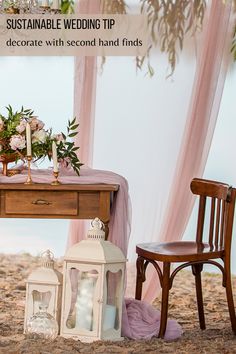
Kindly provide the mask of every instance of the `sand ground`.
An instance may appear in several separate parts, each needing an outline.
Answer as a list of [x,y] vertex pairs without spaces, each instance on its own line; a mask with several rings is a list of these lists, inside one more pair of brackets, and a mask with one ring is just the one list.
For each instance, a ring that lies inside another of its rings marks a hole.
[[[147,341],[137,341],[126,339],[122,342],[95,342],[91,344],[87,344],[69,339],[65,339],[58,336],[54,342],[50,343],[39,340],[30,340],[26,338],[23,333],[23,327],[25,292],[25,280],[30,272],[39,264],[38,258],[25,254],[20,255],[0,255],[0,354],[54,354],[97,353],[103,354],[112,353],[140,354],[145,353],[182,353],[180,354],[204,353],[211,354],[236,353],[236,339],[231,330],[225,294],[225,290],[221,285],[221,276],[217,274],[204,273],[203,278],[203,287],[205,308],[206,322],[207,329],[203,331],[199,329],[195,298],[194,280],[190,272],[184,270],[178,274],[175,280],[171,293],[169,311],[169,317],[177,320],[181,325],[184,332],[181,338],[172,342],[166,342],[157,338]],[[233,278],[234,292],[236,295],[236,278]],[[155,307],[159,308],[159,299],[154,302]]]

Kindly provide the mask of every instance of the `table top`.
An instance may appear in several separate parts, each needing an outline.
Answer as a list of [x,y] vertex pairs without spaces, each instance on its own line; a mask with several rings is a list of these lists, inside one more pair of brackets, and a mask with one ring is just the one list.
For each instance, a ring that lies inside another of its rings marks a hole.
[[31,184],[17,183],[1,183],[0,186],[0,190],[31,190],[58,191],[109,191],[113,192],[118,191],[120,185],[116,184],[65,184],[53,185],[45,183],[35,183]]

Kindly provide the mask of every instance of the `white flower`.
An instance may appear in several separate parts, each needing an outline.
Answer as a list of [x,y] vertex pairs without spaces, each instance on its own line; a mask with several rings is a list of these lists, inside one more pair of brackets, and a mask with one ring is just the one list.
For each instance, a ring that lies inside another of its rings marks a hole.
[[24,130],[25,132],[26,126],[26,121],[25,120],[21,120],[19,125],[16,127],[16,131],[21,134]]
[[29,121],[29,123],[32,131],[33,130],[40,130],[44,127],[44,123],[35,116],[33,116]]
[[25,137],[20,135],[13,135],[10,139],[10,145],[12,150],[17,150],[17,149],[21,150],[25,148],[26,144]]
[[45,130],[43,129],[39,130],[36,130],[32,135],[32,143],[39,142],[45,143],[44,142],[46,141],[46,137],[47,135]]

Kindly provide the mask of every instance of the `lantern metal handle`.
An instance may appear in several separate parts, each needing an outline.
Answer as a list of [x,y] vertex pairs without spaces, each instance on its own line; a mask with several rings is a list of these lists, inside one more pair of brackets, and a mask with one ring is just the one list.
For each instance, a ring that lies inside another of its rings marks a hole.
[[104,231],[105,230],[105,226],[103,222],[98,218],[97,217],[91,221],[91,226],[94,228],[99,225],[99,229]]
[[54,267],[54,254],[49,250],[47,250],[41,253],[41,258],[42,266],[44,267],[53,269]]

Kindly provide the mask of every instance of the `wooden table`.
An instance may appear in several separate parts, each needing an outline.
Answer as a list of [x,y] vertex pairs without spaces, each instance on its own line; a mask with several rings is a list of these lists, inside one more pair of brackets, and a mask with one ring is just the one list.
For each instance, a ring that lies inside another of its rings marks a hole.
[[98,217],[105,223],[106,239],[108,235],[108,223],[110,219],[110,211],[114,193],[119,190],[119,186],[115,184],[63,184],[56,186],[45,184],[34,184],[30,185],[22,184],[0,184],[0,218],[40,218],[73,219],[91,219]]

